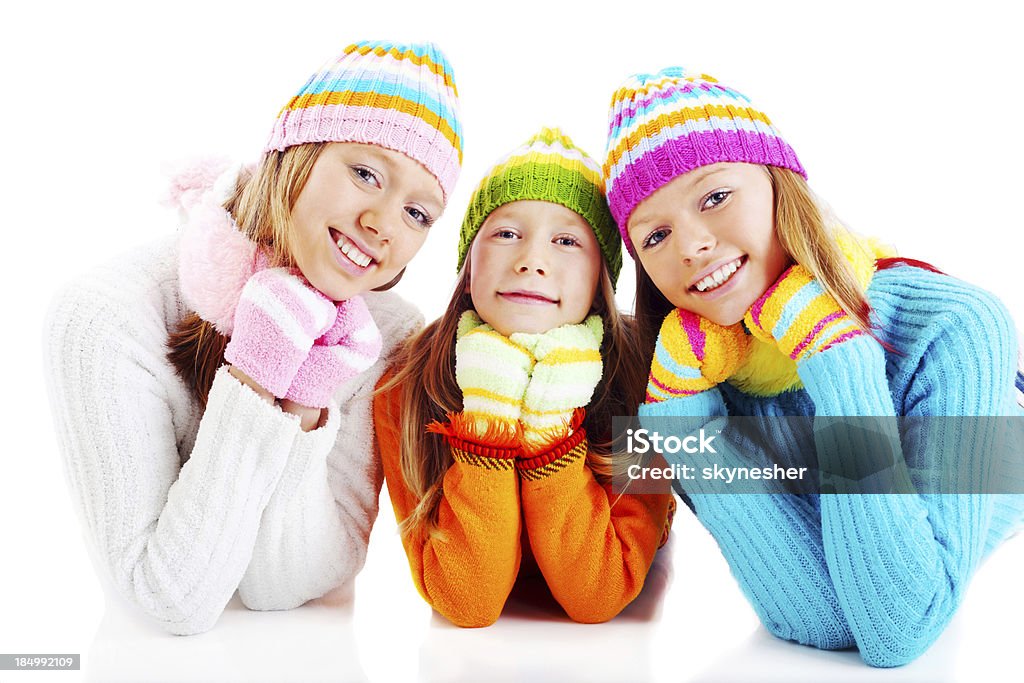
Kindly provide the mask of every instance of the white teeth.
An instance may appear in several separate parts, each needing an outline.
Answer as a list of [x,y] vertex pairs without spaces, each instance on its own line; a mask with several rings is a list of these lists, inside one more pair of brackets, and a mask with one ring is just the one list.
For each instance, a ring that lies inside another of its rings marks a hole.
[[362,252],[353,243],[343,236],[337,240],[337,245],[340,251],[354,263],[362,267],[367,267],[372,260],[371,257]]
[[721,267],[698,282],[695,286],[698,291],[704,292],[722,285],[726,281],[739,269],[742,262],[738,259]]

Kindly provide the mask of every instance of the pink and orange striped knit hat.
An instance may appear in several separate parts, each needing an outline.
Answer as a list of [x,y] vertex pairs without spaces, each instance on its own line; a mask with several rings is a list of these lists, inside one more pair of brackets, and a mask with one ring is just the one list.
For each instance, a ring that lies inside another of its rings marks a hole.
[[336,58],[326,63],[279,112],[264,151],[281,151],[293,145],[315,142],[356,142],[376,145],[402,153],[423,165],[438,180],[447,202],[461,168],[463,140],[458,111],[458,96],[451,66],[439,48],[431,43],[402,44],[376,41],[365,41],[350,45]]
[[653,74],[638,74],[631,77],[612,95],[606,156],[603,171],[609,205],[629,253],[635,258],[635,252],[626,230],[628,218],[639,203],[671,180],[696,168],[720,162],[742,162],[787,168],[806,177],[806,173],[795,153],[766,115],[754,107],[746,96],[704,74],[690,73],[679,67],[670,67]]

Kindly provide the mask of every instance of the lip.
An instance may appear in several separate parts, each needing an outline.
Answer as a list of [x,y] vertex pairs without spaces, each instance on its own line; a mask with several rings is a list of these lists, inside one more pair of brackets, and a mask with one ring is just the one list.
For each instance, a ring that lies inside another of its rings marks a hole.
[[719,260],[702,271],[690,281],[687,285],[688,290],[694,287],[698,283],[705,278],[723,266],[739,259],[741,259],[740,269],[744,266],[747,260],[746,254]]
[[[368,249],[362,242],[335,228],[328,228],[328,234],[334,254],[336,260],[342,269],[355,276],[360,276],[364,275],[377,267],[379,260],[379,255]],[[343,236],[355,245],[355,247],[371,258],[371,262],[367,266],[363,267],[358,265],[349,259],[340,249],[337,245],[337,237],[334,235]]]
[[713,300],[726,295],[737,287],[745,274],[745,268],[749,260],[748,256],[742,255],[739,267],[732,275],[727,282],[712,290],[701,292],[693,288],[696,284],[722,266],[736,260],[735,258],[728,259],[720,261],[715,265],[707,269],[688,286],[687,292],[689,295],[698,297],[704,300]]
[[559,301],[548,296],[544,293],[530,290],[513,290],[504,292],[499,291],[497,294],[503,299],[510,302],[528,305],[557,305]]

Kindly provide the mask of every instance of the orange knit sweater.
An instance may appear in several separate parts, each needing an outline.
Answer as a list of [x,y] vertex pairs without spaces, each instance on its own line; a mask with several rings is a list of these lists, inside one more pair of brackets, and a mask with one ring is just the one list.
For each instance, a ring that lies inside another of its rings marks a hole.
[[[518,451],[484,446],[446,436],[455,461],[444,476],[438,519],[439,531],[431,535],[414,531],[401,536],[414,581],[421,595],[433,608],[455,624],[470,627],[488,626],[498,618],[520,571],[538,567],[554,597],[573,620],[590,623],[606,621],[617,615],[641,590],[657,549],[666,542],[674,502],[671,493],[648,495],[621,495],[598,483],[586,463],[587,443],[580,410],[570,436],[547,452],[526,460],[516,458]],[[400,465],[400,386],[375,396],[374,423],[387,486],[398,522],[403,521],[419,502],[405,484]]]

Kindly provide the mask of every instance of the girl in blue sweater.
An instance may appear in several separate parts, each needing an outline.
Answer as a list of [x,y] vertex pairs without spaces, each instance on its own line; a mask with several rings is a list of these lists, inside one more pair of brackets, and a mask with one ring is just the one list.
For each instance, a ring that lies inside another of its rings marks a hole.
[[[898,456],[890,473],[909,493],[724,495],[712,493],[701,479],[680,481],[692,510],[716,539],[742,589],[765,626],[776,636],[825,649],[857,647],[868,665],[899,666],[916,658],[935,641],[954,613],[978,564],[1024,521],[1024,496],[983,493],[944,494],[928,477],[968,470],[991,444],[983,430],[926,427],[898,432],[894,417],[1021,415],[1016,399],[1017,346],[1014,326],[1004,306],[991,294],[917,262],[895,258],[876,242],[851,236],[819,207],[807,186],[801,162],[770,121],[745,96],[707,76],[672,68],[631,78],[613,95],[605,173],[609,203],[627,248],[637,261],[637,316],[653,365],[641,417],[695,416],[705,425],[728,416],[877,416],[877,429],[860,450],[886,445]],[[815,442],[822,474],[843,469],[834,451],[856,452],[857,443],[837,443],[853,432],[820,433],[815,421]],[[715,462],[742,462],[748,454],[720,447]],[[800,457],[782,447],[781,457]],[[783,491],[766,482],[763,491]]]

